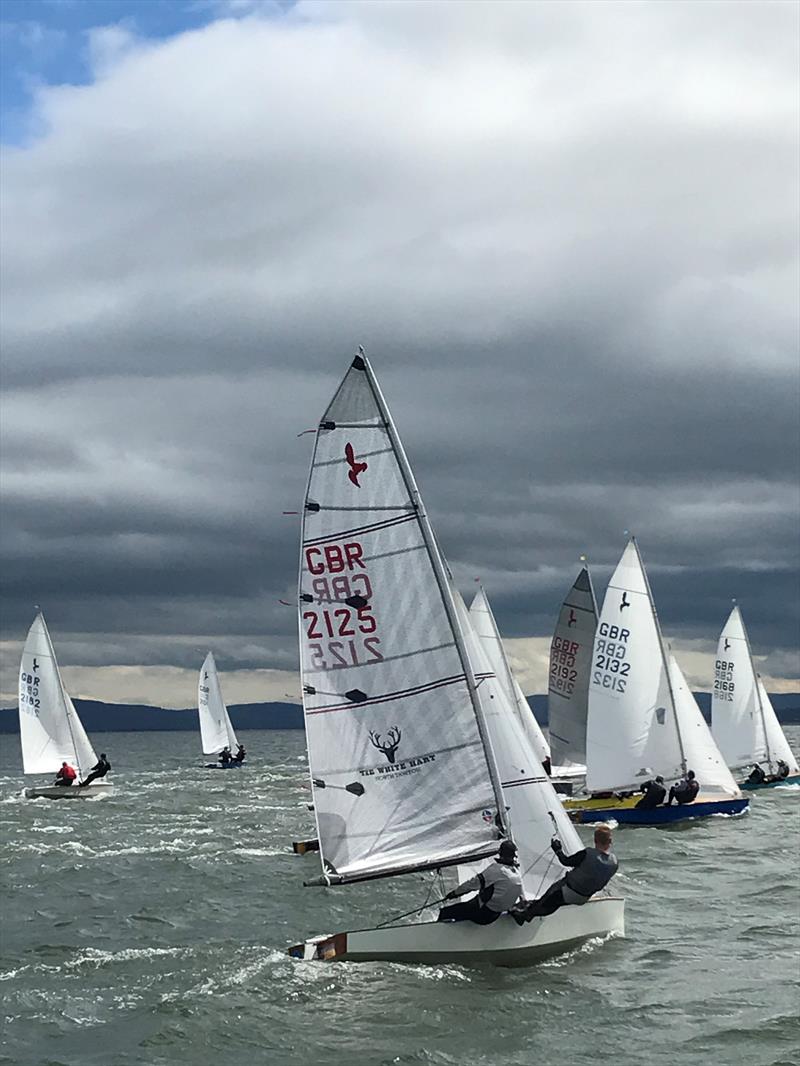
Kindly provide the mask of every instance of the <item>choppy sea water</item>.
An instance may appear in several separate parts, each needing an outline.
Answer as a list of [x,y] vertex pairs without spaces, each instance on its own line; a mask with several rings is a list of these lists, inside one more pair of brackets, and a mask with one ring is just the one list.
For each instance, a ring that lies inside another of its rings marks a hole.
[[[601,1059],[619,1066],[698,1065],[796,1066],[799,1060],[800,786],[754,793],[750,815],[662,829],[621,828],[614,843],[622,868],[615,885],[627,898],[627,937],[594,944],[530,970],[386,964],[308,964],[288,959],[284,948],[309,934],[373,923],[422,902],[427,887],[418,877],[329,890],[301,887],[302,879],[318,872],[318,855],[293,856],[290,841],[312,836],[302,732],[245,733],[251,764],[243,771],[202,771],[193,734],[130,733],[98,736],[114,765],[116,795],[91,801],[24,801],[16,738],[5,736],[0,764],[0,819],[2,823],[2,959],[0,975],[4,1022],[3,1064],[25,1066],[201,1066],[205,1063],[358,1066],[429,1064],[433,1066],[595,1066]],[[797,750],[800,728],[786,730]]]

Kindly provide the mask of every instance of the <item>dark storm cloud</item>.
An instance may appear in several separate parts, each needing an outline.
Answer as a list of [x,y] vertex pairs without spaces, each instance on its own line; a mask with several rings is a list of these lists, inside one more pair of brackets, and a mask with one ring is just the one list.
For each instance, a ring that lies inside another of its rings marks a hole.
[[216,644],[229,666],[295,669],[295,615],[277,601],[293,597],[298,519],[280,515],[299,506],[312,438],[295,435],[316,423],[358,342],[372,355],[445,552],[462,587],[481,575],[508,636],[545,636],[584,551],[595,564],[599,597],[630,529],[638,534],[666,631],[672,636],[714,641],[734,594],[742,600],[754,643],[785,671],[797,629],[797,9],[788,5],[642,5],[632,20],[626,5],[472,5],[302,4],[283,20],[223,22],[158,45],[130,42],[88,88],[46,90],[38,106],[49,132],[37,143],[6,157],[3,214],[3,637],[20,639],[37,601],[63,639],[67,663],[195,667],[198,642]]

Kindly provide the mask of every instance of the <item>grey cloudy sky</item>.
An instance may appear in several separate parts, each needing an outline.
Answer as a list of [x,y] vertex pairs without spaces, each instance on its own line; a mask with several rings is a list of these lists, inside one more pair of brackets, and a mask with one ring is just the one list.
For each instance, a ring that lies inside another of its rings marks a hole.
[[709,654],[735,595],[772,689],[798,687],[798,127],[799,7],[786,3],[327,3],[219,6],[217,20],[159,42],[137,37],[130,23],[90,34],[94,78],[85,86],[44,86],[35,97],[35,137],[3,151],[2,703],[13,702],[18,652],[36,602],[44,608],[72,695],[188,706],[206,647],[214,647],[229,702],[297,696],[295,613],[277,600],[293,598],[298,520],[281,515],[301,501],[312,438],[295,436],[316,423],[358,342],[365,345],[386,392],[441,543],[464,590],[481,575],[528,691],[544,690],[544,651],[558,605],[585,551],[594,564],[599,595],[631,529],[638,535],[664,627],[696,686],[710,685]]

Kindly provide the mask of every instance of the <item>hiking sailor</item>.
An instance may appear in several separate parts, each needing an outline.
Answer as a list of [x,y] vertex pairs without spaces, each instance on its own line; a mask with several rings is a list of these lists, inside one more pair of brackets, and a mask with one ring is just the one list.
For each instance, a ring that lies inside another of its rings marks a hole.
[[89,785],[96,779],[105,777],[111,768],[111,764],[107,758],[106,753],[101,753],[100,758],[85,779],[80,783],[80,787],[85,787]]
[[441,909],[437,921],[461,921],[468,920],[480,925],[488,925],[497,920],[503,912],[510,910],[522,896],[522,880],[517,861],[517,848],[511,840],[502,840],[496,861],[475,876],[464,882],[446,895],[445,899],[453,899],[477,890],[477,895],[465,902],[452,904]]
[[557,881],[538,899],[515,908],[512,915],[519,925],[534,918],[552,914],[563,905],[582,905],[588,902],[592,895],[604,888],[617,871],[618,862],[611,850],[612,838],[611,831],[607,825],[600,825],[594,831],[594,847],[587,847],[569,856],[564,854],[561,842],[556,836],[552,839],[551,846],[562,865],[572,867],[564,877]]

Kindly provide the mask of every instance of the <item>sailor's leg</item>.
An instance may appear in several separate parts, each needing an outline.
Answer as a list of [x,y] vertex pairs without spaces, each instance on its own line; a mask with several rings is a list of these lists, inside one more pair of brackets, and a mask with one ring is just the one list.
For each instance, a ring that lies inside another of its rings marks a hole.
[[437,921],[454,921],[477,920],[476,916],[481,909],[481,903],[477,896],[465,902],[456,903],[448,906],[441,909],[438,916]]

